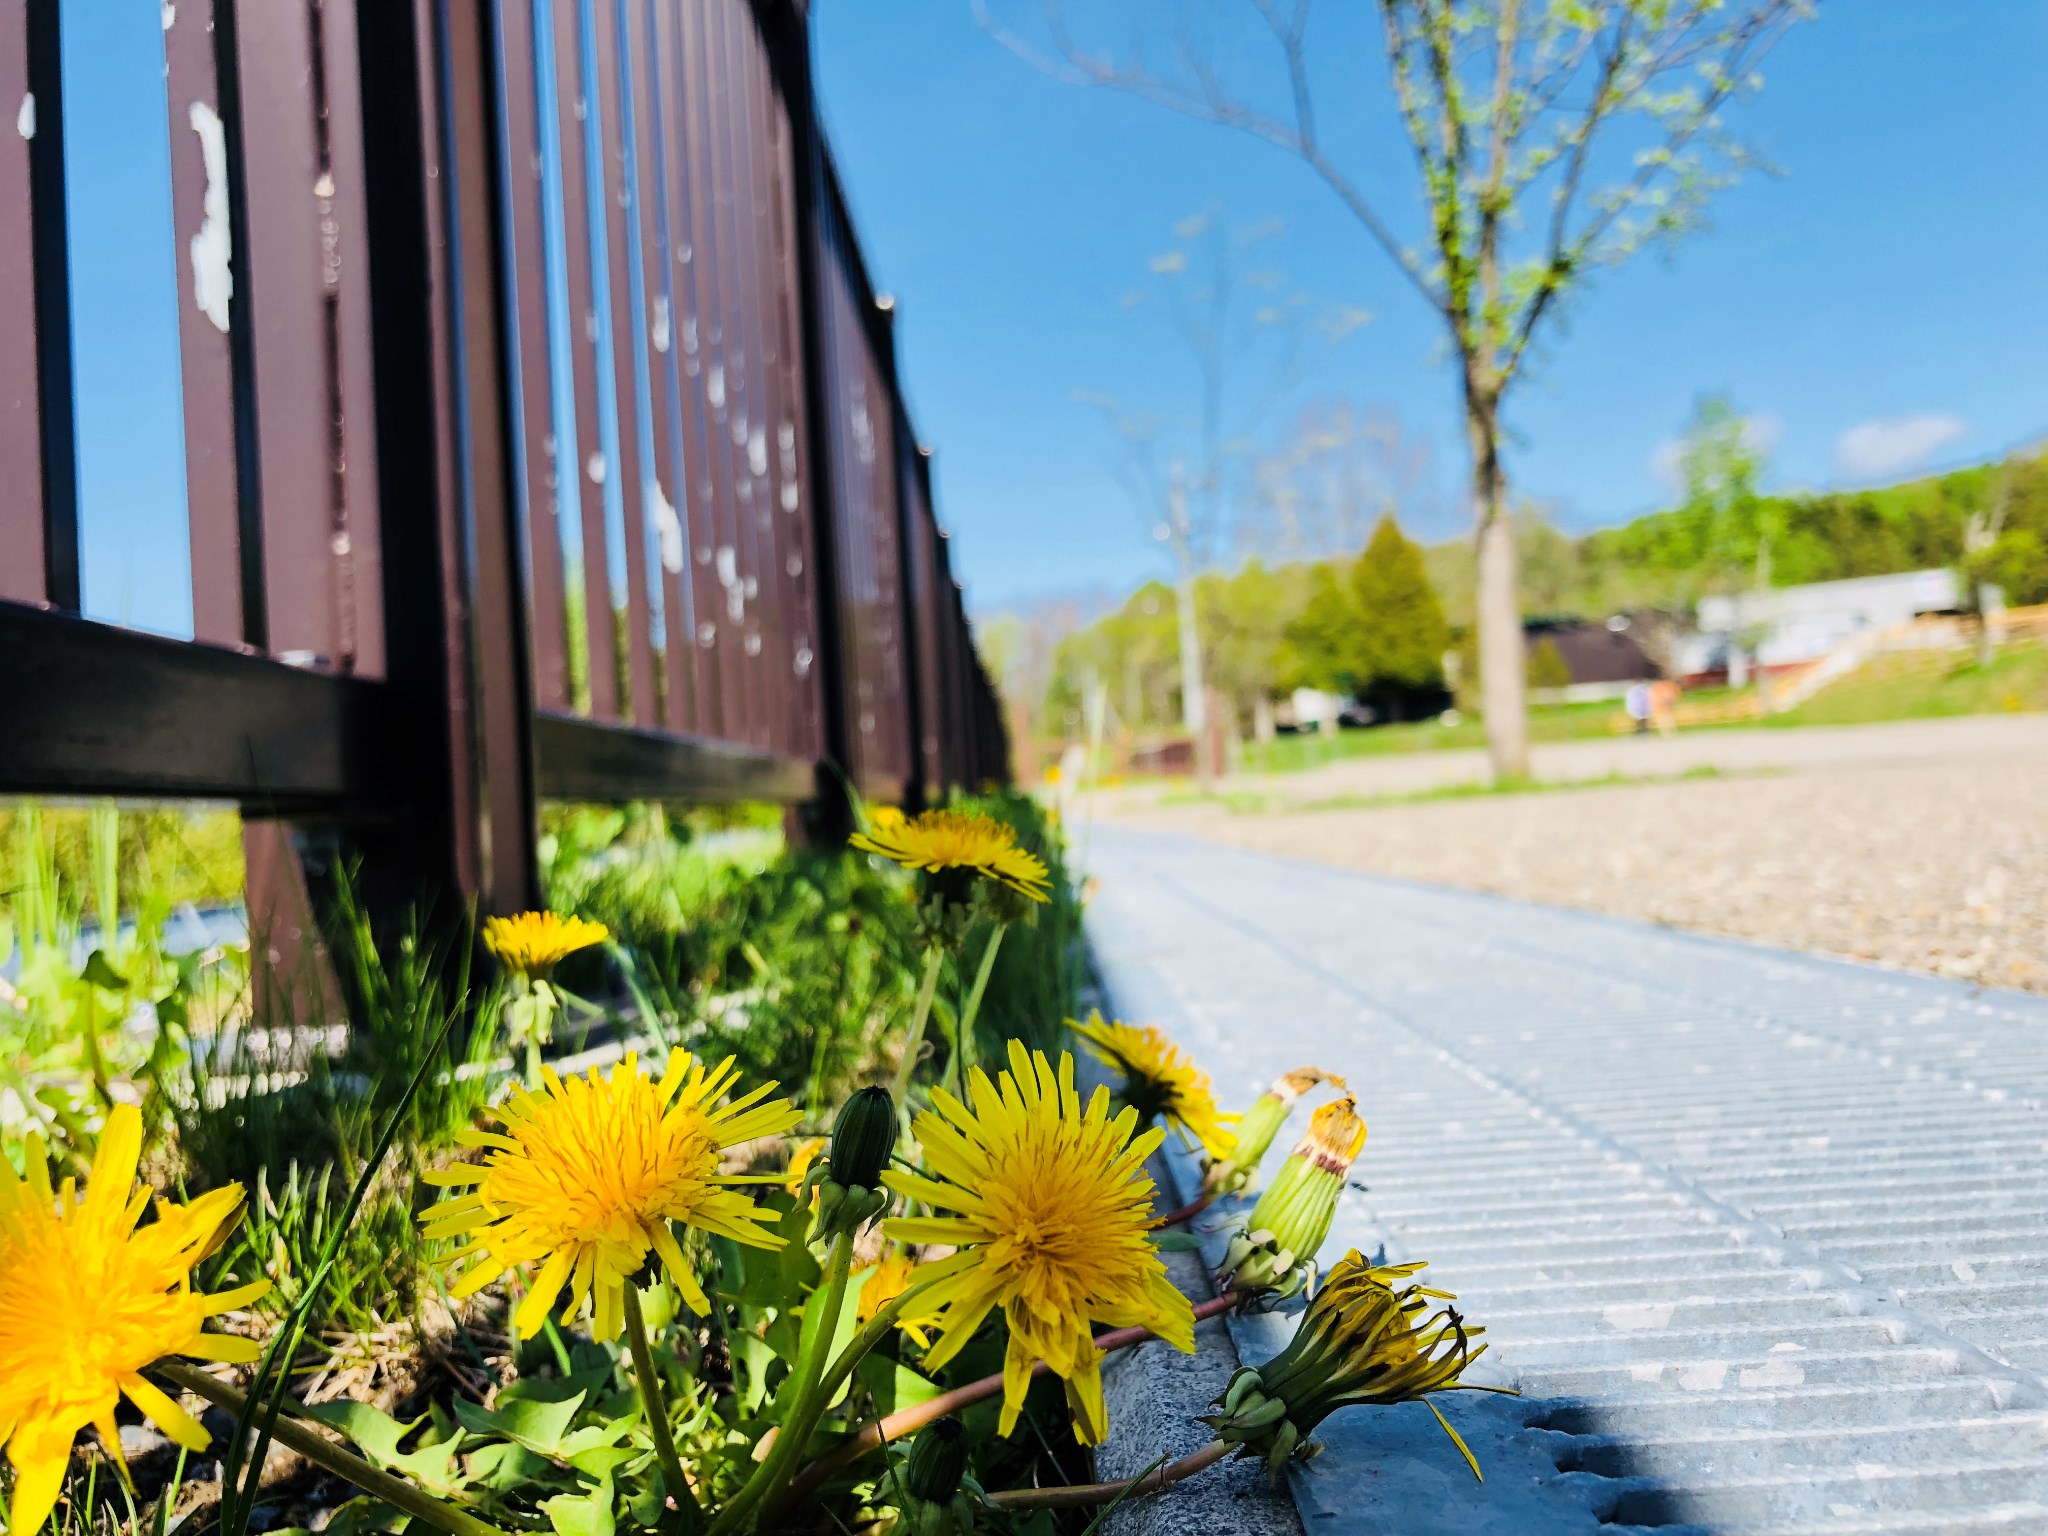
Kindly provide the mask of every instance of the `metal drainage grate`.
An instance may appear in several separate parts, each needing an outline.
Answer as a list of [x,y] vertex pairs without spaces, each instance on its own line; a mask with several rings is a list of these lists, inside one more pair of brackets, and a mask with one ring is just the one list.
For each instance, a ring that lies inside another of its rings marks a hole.
[[[1107,985],[1126,1015],[1159,1019],[1210,1065],[1227,1100],[1243,1100],[1278,1072],[1310,1060],[1353,1075],[1373,1128],[1357,1192],[1346,1196],[1332,1241],[1420,1259],[1490,1333],[1492,1378],[1520,1386],[1522,1400],[1464,1397],[1446,1406],[1489,1470],[1485,1488],[1472,1487],[1421,1412],[1353,1410],[1326,1426],[1331,1449],[1295,1479],[1309,1531],[1514,1534],[1639,1529],[1845,1536],[2042,1532],[2048,1525],[2048,1039],[2048,1003],[1140,834],[1097,831],[1092,859],[1103,886],[1089,925]],[[1239,1350],[1254,1358],[1286,1337],[1282,1319],[1239,1324]]]

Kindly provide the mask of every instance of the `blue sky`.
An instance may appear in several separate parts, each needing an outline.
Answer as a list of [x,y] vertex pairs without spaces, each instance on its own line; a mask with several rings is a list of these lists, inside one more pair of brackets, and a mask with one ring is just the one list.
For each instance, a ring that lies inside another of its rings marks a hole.
[[[1784,174],[1750,177],[1715,201],[1710,225],[1668,260],[1654,253],[1600,277],[1511,411],[1513,484],[1575,528],[1621,519],[1660,504],[1659,463],[1701,391],[1724,390],[1763,422],[1776,486],[1826,486],[1892,478],[1897,469],[1987,456],[2048,430],[2048,117],[2048,7],[2000,0],[1824,0],[1819,19],[1795,31],[1767,63],[1765,90],[1729,118]],[[876,281],[899,296],[899,349],[920,433],[935,445],[939,495],[972,602],[985,609],[1053,590],[1129,584],[1164,568],[1113,474],[1110,437],[1077,389],[1188,411],[1187,374],[1158,322],[1118,306],[1185,215],[1219,204],[1239,222],[1285,221],[1268,253],[1308,290],[1371,310],[1374,320],[1313,379],[1310,389],[1393,410],[1432,442],[1443,511],[1423,533],[1449,534],[1463,462],[1454,390],[1432,317],[1321,183],[1281,152],[1130,99],[1049,80],[979,31],[965,0],[879,5],[827,0],[816,8],[820,93]],[[1328,89],[1331,140],[1403,217],[1410,169],[1386,113],[1381,65],[1361,49],[1363,93]],[[998,16],[1028,26],[1036,0],[993,0]]]
[[[1435,322],[1321,184],[1280,152],[1128,99],[1046,79],[977,28],[967,0],[823,0],[815,7],[820,93],[875,280],[899,299],[898,350],[971,602],[983,609],[1073,588],[1123,588],[1164,568],[1116,473],[1113,435],[1077,394],[1096,391],[1171,417],[1193,411],[1187,368],[1153,302],[1126,308],[1183,218],[1212,207],[1237,226],[1279,223],[1257,255],[1299,289],[1373,317],[1294,392],[1391,411],[1432,447],[1438,512],[1415,532],[1438,538],[1456,531],[1462,440]],[[2048,117],[2048,7],[2016,0],[1824,0],[1821,19],[1796,31],[1769,62],[1766,90],[1731,119],[1785,174],[1751,177],[1715,202],[1711,227],[1668,260],[1654,254],[1600,277],[1511,411],[1513,483],[1575,529],[1630,516],[1662,500],[1659,465],[1700,391],[1725,390],[1762,422],[1778,486],[1844,485],[1988,455],[2048,430]],[[85,608],[101,618],[190,632],[175,316],[184,266],[172,243],[160,34],[154,7],[63,0]],[[1392,127],[1376,57],[1340,30],[1329,36],[1359,72],[1328,77],[1326,120],[1346,162],[1413,229],[1412,174]],[[1071,12],[1118,21],[1139,0],[1093,0]],[[1028,24],[1036,0],[992,0],[1001,15]]]

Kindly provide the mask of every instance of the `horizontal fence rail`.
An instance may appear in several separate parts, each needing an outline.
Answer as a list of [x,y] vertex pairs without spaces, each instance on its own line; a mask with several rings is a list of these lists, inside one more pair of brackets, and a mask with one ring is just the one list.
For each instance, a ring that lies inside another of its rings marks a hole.
[[872,284],[815,110],[802,0],[313,0],[292,6],[199,0],[162,13],[189,572],[192,639],[162,639],[83,617],[67,197],[63,50],[58,0],[0,0],[0,99],[21,116],[0,150],[0,661],[11,681],[0,791],[230,799],[252,816],[395,828],[417,876],[503,907],[536,900],[532,848],[539,798],[808,801],[843,827],[846,795],[924,803],[1007,773],[1003,715],[974,645],[895,361],[892,302]]

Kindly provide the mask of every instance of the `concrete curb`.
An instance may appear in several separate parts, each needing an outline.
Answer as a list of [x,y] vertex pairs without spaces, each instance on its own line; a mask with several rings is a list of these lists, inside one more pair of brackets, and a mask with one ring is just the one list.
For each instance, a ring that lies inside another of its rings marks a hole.
[[[1138,1477],[1162,1457],[1178,1458],[1199,1449],[1214,1437],[1197,1418],[1210,1410],[1241,1361],[1228,1319],[1197,1326],[1192,1356],[1153,1341],[1116,1353],[1104,1365],[1104,1388],[1110,1423],[1110,1439],[1096,1453],[1097,1475],[1104,1480]],[[1107,1536],[1306,1536],[1300,1513],[1286,1492],[1274,1491],[1260,1462],[1231,1460],[1149,1498],[1123,1504],[1107,1519]],[[1170,1142],[1150,1162],[1162,1202],[1169,1209],[1188,1202],[1199,1182],[1199,1166],[1192,1156]],[[1217,1293],[1210,1279],[1212,1258],[1218,1253],[1172,1253],[1165,1256],[1171,1277],[1187,1296],[1209,1299]],[[1099,982],[1082,1006],[1114,1011]],[[1086,1057],[1077,1063],[1085,1075],[1092,1063]]]

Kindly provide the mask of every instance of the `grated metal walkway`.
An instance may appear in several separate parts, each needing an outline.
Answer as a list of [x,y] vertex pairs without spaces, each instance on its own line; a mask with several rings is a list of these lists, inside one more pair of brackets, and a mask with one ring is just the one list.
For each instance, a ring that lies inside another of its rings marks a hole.
[[[1160,835],[1097,828],[1086,854],[1100,885],[1088,926],[1107,989],[1125,1018],[1159,1022],[1199,1056],[1235,1108],[1281,1071],[1311,1062],[1350,1075],[1373,1132],[1330,1244],[1426,1260],[1492,1342],[1483,1378],[1519,1386],[1521,1400],[1464,1393],[1442,1401],[1488,1471],[1475,1486],[1422,1408],[1347,1410],[1324,1426],[1329,1451],[1295,1477],[1307,1532],[1522,1536],[1601,1530],[1867,1536],[2048,1531],[2048,1002],[1301,864]],[[1247,1358],[1276,1349],[1292,1324],[1258,1317],[1233,1324]]]

